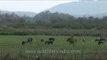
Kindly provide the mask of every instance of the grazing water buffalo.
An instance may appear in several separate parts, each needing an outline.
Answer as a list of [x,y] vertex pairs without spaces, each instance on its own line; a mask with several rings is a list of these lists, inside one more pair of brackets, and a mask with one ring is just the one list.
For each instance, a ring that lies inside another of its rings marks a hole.
[[74,45],[74,44],[77,40],[74,39],[72,35],[71,37],[67,39],[67,43],[68,41],[69,43]]
[[74,44],[74,40],[70,38],[68,38],[67,41],[68,42],[71,44]]
[[44,39],[41,39],[41,42],[44,42]]
[[105,44],[103,43],[107,40],[105,38],[101,38],[99,39],[94,40],[99,43],[98,44],[98,45]]
[[45,40],[45,44],[49,45],[53,45],[53,44],[55,40],[56,39],[52,37],[50,38],[46,41]]
[[27,42],[24,41],[23,40],[21,44],[23,45]]
[[95,39],[95,42],[98,42],[99,40],[100,39]]
[[50,40],[48,41],[54,41],[56,39],[52,37],[48,39]]
[[45,44],[51,45],[49,44],[53,45],[53,41],[45,41]]
[[85,39],[81,40],[85,43]]
[[98,45],[104,44],[104,41],[98,41]]
[[22,43],[20,44],[24,45],[24,44],[32,42],[33,38],[31,37],[29,37],[26,41],[22,41]]
[[30,36],[27,40],[27,42],[32,42],[33,38],[31,37]]

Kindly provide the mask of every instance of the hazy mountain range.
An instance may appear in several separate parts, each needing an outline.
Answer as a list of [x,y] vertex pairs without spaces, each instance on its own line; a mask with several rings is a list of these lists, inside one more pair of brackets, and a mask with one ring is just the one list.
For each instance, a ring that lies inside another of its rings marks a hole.
[[71,15],[78,16],[103,16],[107,15],[107,2],[105,1],[100,1],[96,2],[92,1],[82,1],[80,2],[74,2],[62,4],[55,6],[49,9],[49,11],[54,12],[67,13]]
[[37,14],[33,12],[28,12],[20,11],[14,12],[10,11],[6,11],[0,10],[1,13],[7,13],[12,14],[13,13],[19,16],[24,16],[33,17]]
[[36,13],[32,12],[13,12],[16,14],[20,16],[26,16],[33,17],[37,14]]
[[[100,1],[96,2],[92,1],[83,1],[79,2],[74,2],[68,3],[60,4],[49,9],[46,9],[52,12],[66,13],[74,16],[97,16],[98,17],[107,16],[107,2],[105,1]],[[20,16],[27,16],[32,17],[36,15],[36,13],[32,12],[14,12],[16,14]],[[13,13],[13,12],[5,11],[1,11],[4,12]]]

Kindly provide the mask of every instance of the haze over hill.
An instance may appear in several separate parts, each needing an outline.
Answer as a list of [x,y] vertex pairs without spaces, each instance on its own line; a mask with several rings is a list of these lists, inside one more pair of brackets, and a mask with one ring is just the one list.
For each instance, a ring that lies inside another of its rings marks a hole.
[[0,13],[7,13],[12,14],[13,13],[19,16],[23,16],[34,17],[36,14],[37,13],[31,12],[19,11],[16,12],[12,11],[6,11],[0,10]]
[[49,9],[49,11],[54,12],[67,13],[71,15],[78,16],[102,16],[107,15],[106,12],[107,14],[107,1],[82,1],[80,2],[74,2],[62,4],[55,6]]
[[14,12],[15,14],[21,16],[26,16],[33,17],[37,14],[36,13],[32,12]]
[[[96,16],[94,17],[98,16],[97,17],[107,16],[107,1],[96,1],[90,0],[92,1],[86,0],[82,0],[78,2],[73,2],[60,4],[56,6],[49,8],[51,9],[46,9],[52,12],[66,13],[74,16]],[[34,17],[34,16],[38,14],[36,13],[35,15],[35,12],[31,12],[27,11],[29,12],[23,11],[15,11],[14,13],[19,16],[25,16]],[[13,13],[13,11],[4,11],[0,10],[4,13],[4,12]],[[46,11],[45,9],[44,11]]]

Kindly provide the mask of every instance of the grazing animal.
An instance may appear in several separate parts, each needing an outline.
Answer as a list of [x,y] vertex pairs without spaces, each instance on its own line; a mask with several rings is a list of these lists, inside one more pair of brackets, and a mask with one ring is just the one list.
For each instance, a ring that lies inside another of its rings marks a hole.
[[24,41],[23,40],[21,44],[23,45],[27,42]]
[[84,42],[85,42],[85,39],[81,40]]
[[45,41],[45,44],[49,45],[53,45],[53,41]]
[[100,41],[102,40],[98,41],[98,45],[104,44],[104,41]]
[[105,44],[103,43],[107,40],[104,38],[99,38],[101,39],[96,39],[95,42],[98,42],[98,45]]
[[95,42],[98,42],[99,40],[100,39],[95,39]]
[[44,39],[41,39],[41,42],[44,42]]
[[27,40],[27,42],[32,42],[33,38],[31,37],[30,36]]
[[22,41],[22,43],[20,44],[24,45],[24,44],[32,42],[33,38],[31,37],[29,37],[26,41]]
[[73,40],[70,38],[68,38],[67,41],[68,42],[72,44],[74,44],[74,40]]
[[55,40],[55,38],[51,37],[46,41],[45,40],[45,44],[49,45],[53,45],[53,44]]
[[50,39],[49,37],[49,41],[55,41],[55,38],[51,37]]
[[70,40],[70,38],[68,38],[67,41],[68,43]]
[[71,37],[67,39],[67,43],[68,41],[69,43],[74,45],[74,44],[77,40],[74,39],[72,35]]

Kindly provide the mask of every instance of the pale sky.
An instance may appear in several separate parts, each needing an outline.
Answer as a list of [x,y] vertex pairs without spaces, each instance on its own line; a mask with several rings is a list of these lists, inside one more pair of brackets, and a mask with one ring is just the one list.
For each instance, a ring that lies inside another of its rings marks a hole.
[[79,0],[70,0],[66,1],[68,0],[64,1],[59,0],[61,1],[51,1],[53,0],[49,1],[50,0],[44,1],[36,1],[32,0],[30,1],[26,0],[22,0],[21,2],[21,0],[15,1],[16,0],[4,1],[6,0],[2,1],[0,0],[0,10],[11,11],[26,11],[38,13],[42,11],[57,5],[60,4],[70,2],[75,2]]

